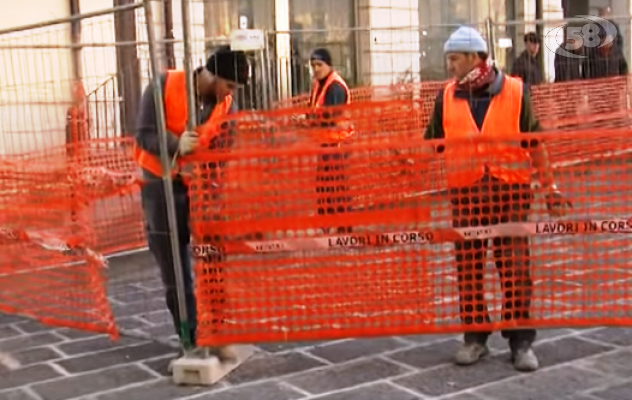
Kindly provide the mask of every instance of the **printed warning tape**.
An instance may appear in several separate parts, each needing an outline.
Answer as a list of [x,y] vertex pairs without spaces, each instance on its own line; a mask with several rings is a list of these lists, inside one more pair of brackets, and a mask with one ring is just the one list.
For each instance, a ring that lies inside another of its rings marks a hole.
[[451,242],[462,240],[489,239],[499,237],[521,237],[611,233],[626,234],[632,234],[632,219],[613,219],[574,221],[556,221],[512,223],[478,227],[433,229],[426,231],[407,231],[383,233],[361,233],[309,238],[255,241],[246,241],[239,243],[229,242],[223,245],[197,244],[192,246],[194,258],[203,258],[224,253],[271,253],[316,250],[347,249],[370,247],[410,245],[424,245]]

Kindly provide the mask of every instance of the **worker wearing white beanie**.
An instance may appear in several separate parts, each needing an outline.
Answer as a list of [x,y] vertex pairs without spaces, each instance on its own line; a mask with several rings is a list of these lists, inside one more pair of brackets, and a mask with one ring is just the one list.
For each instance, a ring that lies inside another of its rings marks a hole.
[[[557,189],[543,143],[535,138],[524,140],[521,134],[540,131],[540,127],[533,114],[528,92],[520,79],[506,76],[489,61],[487,42],[476,30],[468,27],[462,27],[451,34],[444,47],[448,70],[454,77],[437,96],[433,113],[423,138],[429,140],[443,140],[431,146],[444,157],[444,174],[452,206],[452,226],[457,229],[489,227],[507,222],[528,222],[533,196],[531,186],[533,166],[538,171],[540,184],[545,188],[549,213],[556,218],[563,215],[567,201]],[[485,269],[487,249],[491,249],[502,286],[503,298],[502,320],[514,329],[504,329],[502,335],[508,340],[514,368],[520,371],[534,371],[540,366],[532,347],[537,331],[530,326],[533,285],[529,237],[497,236],[490,239],[474,238],[455,240],[454,244],[459,296],[460,319],[466,329],[463,346],[455,353],[456,364],[473,365],[489,353],[487,341],[492,332],[485,296]]]
[[458,29],[450,35],[444,46],[444,53],[488,53],[488,46],[487,42],[477,30],[471,27],[463,26]]

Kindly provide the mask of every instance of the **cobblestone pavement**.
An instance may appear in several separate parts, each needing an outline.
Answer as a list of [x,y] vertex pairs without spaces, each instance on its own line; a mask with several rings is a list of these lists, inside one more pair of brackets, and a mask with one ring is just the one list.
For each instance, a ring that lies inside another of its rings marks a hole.
[[[418,399],[485,400],[632,400],[632,329],[599,328],[586,330],[561,329],[541,331],[537,347],[542,369],[534,374],[522,374],[512,370],[505,343],[497,333],[490,342],[494,353],[475,367],[456,367],[451,364],[451,357],[459,342],[455,336],[417,336],[323,342],[262,345],[256,355],[214,388],[188,388],[173,386],[165,375],[168,362],[175,354],[174,349],[165,344],[123,336],[118,342],[112,342],[105,336],[46,326],[14,316],[0,315],[0,351],[11,353],[22,364],[22,368],[14,371],[0,370],[0,400],[174,400],[178,399],[219,400],[409,400]],[[132,332],[145,332],[157,337],[170,335],[172,331],[161,295],[160,282],[155,276],[146,255],[141,254],[113,260],[111,270],[116,277],[109,291],[119,325]]]

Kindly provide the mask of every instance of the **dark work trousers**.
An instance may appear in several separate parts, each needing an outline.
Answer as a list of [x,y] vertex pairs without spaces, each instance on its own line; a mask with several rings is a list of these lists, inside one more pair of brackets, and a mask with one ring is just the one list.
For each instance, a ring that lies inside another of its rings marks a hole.
[[[318,157],[317,166],[317,174],[316,178],[317,182],[318,204],[318,215],[332,215],[339,214],[351,211],[351,198],[349,195],[348,178],[345,170],[347,169],[346,163],[350,155],[341,151],[332,154],[322,155]],[[337,233],[352,233],[352,227],[337,227]],[[324,144],[320,147],[338,147],[338,144]]]
[[[159,178],[147,182],[143,187],[141,192],[149,249],[155,258],[160,270],[165,292],[167,306],[172,316],[176,331],[180,337],[180,317],[176,287],[175,271],[173,263],[172,250],[163,182]],[[197,320],[190,252],[189,248],[190,242],[189,215],[189,199],[186,186],[180,179],[174,179],[173,186],[177,223],[177,228],[184,281],[186,302],[189,324],[192,335],[191,339],[194,344],[196,337]]]
[[[527,221],[533,196],[529,184],[507,184],[485,174],[481,181],[469,187],[450,189],[453,214],[453,227],[458,228],[496,225],[502,223]],[[491,239],[493,255],[503,291],[502,320],[528,320],[533,288],[530,267],[529,239],[525,237],[500,237]],[[484,273],[487,251],[489,244],[487,239],[455,241],[456,259],[458,275],[461,320],[468,325],[490,321],[484,295]],[[511,347],[534,342],[536,335],[535,329],[504,330],[501,335],[508,340]],[[477,342],[484,344],[491,332],[465,332],[465,343]]]

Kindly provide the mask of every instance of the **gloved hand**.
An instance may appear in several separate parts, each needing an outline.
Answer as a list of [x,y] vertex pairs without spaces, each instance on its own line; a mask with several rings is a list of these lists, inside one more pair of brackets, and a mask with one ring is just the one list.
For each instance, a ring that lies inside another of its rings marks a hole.
[[197,132],[191,131],[185,131],[181,136],[179,140],[178,146],[178,150],[179,154],[183,156],[191,153],[196,150],[199,146],[199,136]]
[[549,192],[546,196],[546,202],[549,213],[552,217],[562,217],[566,215],[567,209],[573,208],[572,202],[556,189]]

